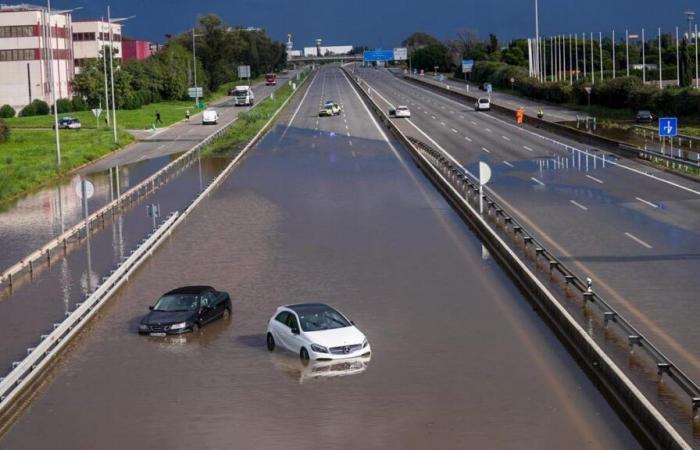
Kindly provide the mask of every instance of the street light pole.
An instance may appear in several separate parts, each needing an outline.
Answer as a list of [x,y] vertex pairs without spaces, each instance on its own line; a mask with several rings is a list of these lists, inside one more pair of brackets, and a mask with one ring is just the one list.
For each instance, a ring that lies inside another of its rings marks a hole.
[[48,42],[49,66],[49,72],[51,99],[53,106],[54,123],[56,147],[57,169],[60,170],[61,166],[61,158],[60,137],[58,124],[57,100],[55,92],[54,73],[54,60],[53,37],[51,22],[51,4],[50,0],[47,0],[47,8],[46,15],[47,13],[48,36],[49,44]]
[[594,37],[592,31],[590,34],[591,58],[591,68],[592,80],[592,84],[595,84],[595,70],[594,63],[595,59],[594,54]]
[[629,33],[627,29],[625,33],[626,53],[626,72],[628,78],[630,76],[629,57]]
[[677,25],[676,27],[676,55],[677,63],[676,67],[677,75],[677,86],[681,87],[680,86],[680,64],[679,43],[679,29]]
[[659,28],[658,31],[658,42],[659,64],[659,68],[658,66],[659,74],[659,89],[663,88],[662,75],[662,51],[661,47],[662,43],[661,32],[661,28]]
[[108,4],[107,8],[108,20],[110,52],[109,50],[110,73],[111,93],[112,109],[112,113],[113,137],[114,143],[118,143],[117,128],[116,109],[114,89],[114,82],[113,59],[113,38],[111,16],[110,6]]
[[700,81],[698,59],[698,28],[696,23],[695,25],[695,63],[696,69],[695,74],[696,88],[700,88]]
[[199,100],[197,86],[197,73],[196,54],[195,36],[196,37],[195,31],[195,27],[192,30],[192,38],[193,60],[193,65],[195,98],[195,105],[197,109],[199,106]]
[[602,32],[599,32],[599,47],[600,67],[600,76],[602,82],[604,78],[604,70],[603,57],[602,36]]
[[[104,85],[105,106],[106,110],[106,115],[107,125],[109,126],[111,121],[110,116],[110,111],[108,93],[108,86],[107,67],[106,63],[107,57],[106,50],[106,46],[102,43],[103,61]],[[101,18],[100,22],[101,26],[104,22],[103,18]],[[102,42],[100,35],[98,41]]]
[[540,60],[539,41],[539,19],[538,0],[535,0],[535,25],[537,48],[537,61],[538,73],[539,71]]
[[576,79],[578,82],[579,76],[579,67],[578,46],[578,33],[574,33],[574,37],[575,57],[575,73]]
[[643,27],[642,29],[642,65],[643,79],[643,83],[646,83],[646,68],[645,51],[645,47],[646,43],[645,38],[645,31]]
[[612,30],[612,63],[613,79],[617,78],[616,77],[616,51],[615,46],[616,48],[615,36],[615,32],[616,31]]
[[572,52],[572,37],[570,33],[569,38],[569,75],[570,85],[573,85],[573,62],[572,57],[573,59]]
[[587,71],[586,42],[586,36],[585,32],[583,33],[582,34],[582,44],[583,60],[584,76],[584,80],[588,79],[587,78]]

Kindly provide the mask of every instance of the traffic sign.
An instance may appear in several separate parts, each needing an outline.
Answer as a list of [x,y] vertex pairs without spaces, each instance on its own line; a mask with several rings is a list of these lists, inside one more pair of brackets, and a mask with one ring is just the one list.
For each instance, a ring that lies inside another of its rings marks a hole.
[[480,184],[484,185],[488,183],[491,179],[492,173],[490,166],[486,163],[480,160],[479,165],[479,178]]
[[96,118],[99,118],[102,112],[102,109],[100,108],[95,108],[91,110],[91,111]]
[[242,66],[238,66],[238,78],[241,79],[245,78],[250,79],[251,75],[251,69],[249,65],[240,65]]
[[190,87],[192,88],[188,88],[188,96],[191,98],[199,98],[203,97],[203,88],[201,87]]
[[676,117],[672,117],[668,118],[659,118],[659,137],[673,137],[677,136],[678,132],[678,122]]
[[363,51],[363,58],[364,62],[390,61],[394,58],[394,54],[393,50],[383,50],[380,49],[372,51]]
[[408,58],[408,53],[407,48],[403,47],[405,48],[394,48],[393,51],[393,59],[396,61],[407,60]]
[[462,64],[462,73],[471,73],[474,65],[474,60],[472,59],[463,59]]
[[95,191],[94,185],[90,181],[78,179],[74,185],[75,192],[78,197],[82,199],[84,194],[82,192],[83,188],[82,184],[85,183],[85,191],[87,199],[90,199],[94,195]]

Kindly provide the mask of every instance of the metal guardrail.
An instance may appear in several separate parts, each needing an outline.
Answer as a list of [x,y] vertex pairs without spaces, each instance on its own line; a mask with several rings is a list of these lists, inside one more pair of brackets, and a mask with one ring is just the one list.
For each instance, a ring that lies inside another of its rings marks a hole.
[[[0,380],[0,417],[13,405],[13,401],[33,382],[68,343],[83,327],[129,277],[197,206],[216,188],[220,185],[238,163],[261,139],[281,112],[295,95],[292,93],[251,140],[215,179],[181,212],[174,212],[125,259],[97,288],[86,300],[78,304],[76,309],[66,317],[64,321],[53,326],[53,331],[47,335],[42,335],[38,346],[27,349],[27,356],[21,361],[13,363],[11,372]],[[303,85],[309,77],[305,77],[295,92]]]
[[549,252],[490,196],[484,195],[488,214],[480,215],[478,211],[479,189],[475,177],[470,174],[450,155],[435,150],[421,141],[405,135],[391,120],[372,97],[361,86],[361,80],[348,74],[380,120],[404,143],[418,165],[452,203],[476,227],[484,242],[493,247],[508,270],[521,285],[540,299],[539,304],[554,324],[553,328],[559,331],[596,378],[602,390],[613,396],[614,402],[641,434],[649,445],[666,449],[674,448],[685,449],[691,448],[679,434],[597,344],[581,324],[569,314],[554,296],[516,254],[513,250],[487,221],[494,217],[502,219],[503,228],[512,231],[511,239],[521,236],[525,249],[531,248],[534,253],[536,264],[543,259],[549,264],[550,274],[560,273],[566,283],[566,288],[579,290],[584,304],[596,305],[605,326],[611,323],[619,325],[621,330],[626,333],[630,347],[639,346],[656,362],[657,374],[666,374],[685,392],[690,396],[694,416],[700,406],[699,387],[616,311]]
[[[197,152],[224,134],[238,119],[238,115],[190,149],[147,178],[89,216],[88,221],[90,228],[97,222],[104,223],[106,216],[114,216],[118,209],[128,206],[161,187],[175,173],[181,170],[194,161]],[[52,251],[61,246],[64,254],[67,249],[69,239],[81,239],[85,229],[85,219],[81,221],[57,237],[52,239],[40,248],[34,251],[0,273],[0,285],[6,283],[11,286],[14,277],[26,270],[33,274],[36,264],[45,261],[50,264],[52,259]],[[254,104],[251,110],[259,105],[262,101]],[[269,97],[269,94],[262,99]]]
[[[690,397],[694,416],[700,407],[700,387],[680,369],[600,295],[595,292],[588,283],[582,280],[570,270],[554,255],[549,251],[512,216],[507,213],[488,193],[484,193],[484,204],[487,209],[486,214],[494,214],[497,219],[501,219],[505,227],[509,227],[515,236],[520,236],[527,250],[528,245],[534,248],[536,260],[543,259],[549,264],[550,274],[557,272],[565,281],[567,287],[578,291],[584,304],[594,305],[599,313],[599,318],[607,325],[611,323],[617,325],[627,338],[630,348],[636,346],[642,348],[655,363],[659,375],[666,374]],[[454,163],[451,159],[424,143],[412,137],[407,138],[425,153],[434,165],[442,171],[445,176],[467,195],[470,200],[474,195],[478,199],[479,187],[478,182],[460,166]]]

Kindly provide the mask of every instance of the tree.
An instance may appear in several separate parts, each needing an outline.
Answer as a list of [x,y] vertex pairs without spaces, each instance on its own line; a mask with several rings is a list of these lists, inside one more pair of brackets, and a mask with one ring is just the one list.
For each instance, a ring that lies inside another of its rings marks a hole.
[[0,108],[0,118],[11,118],[15,117],[16,113],[15,109],[10,106],[10,105],[6,104],[1,107]]
[[414,32],[402,42],[402,47],[407,47],[409,52],[412,52],[419,49],[427,46],[432,45],[440,44],[440,41],[436,38],[429,34],[424,32]]
[[688,45],[687,40],[683,39],[679,49],[680,57],[680,86],[685,87],[691,86],[693,82],[693,75],[690,60]]
[[487,51],[489,54],[493,54],[499,51],[499,45],[498,40],[495,34],[491,33],[489,35],[489,42],[487,47]]
[[453,69],[454,65],[451,59],[449,50],[443,43],[439,43],[435,44],[431,44],[416,50],[412,54],[412,61],[414,68],[426,70],[433,70],[436,65],[439,71],[449,71]]

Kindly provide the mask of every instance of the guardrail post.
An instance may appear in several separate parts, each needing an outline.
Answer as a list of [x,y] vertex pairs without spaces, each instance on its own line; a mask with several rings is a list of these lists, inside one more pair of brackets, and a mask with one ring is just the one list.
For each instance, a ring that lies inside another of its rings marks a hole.
[[668,363],[664,362],[660,362],[656,364],[657,366],[657,374],[660,378],[663,374],[663,373],[667,373],[670,371],[671,365]]
[[587,304],[589,302],[594,302],[593,292],[584,292],[583,294],[583,298],[584,304]]
[[604,312],[604,325],[607,326],[609,321],[615,321],[617,316],[618,315],[614,312]]
[[698,411],[700,408],[700,397],[693,397],[692,400],[692,414],[693,418],[697,417],[698,413]]

